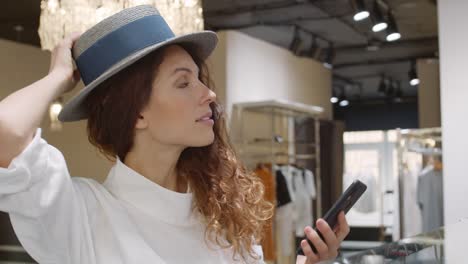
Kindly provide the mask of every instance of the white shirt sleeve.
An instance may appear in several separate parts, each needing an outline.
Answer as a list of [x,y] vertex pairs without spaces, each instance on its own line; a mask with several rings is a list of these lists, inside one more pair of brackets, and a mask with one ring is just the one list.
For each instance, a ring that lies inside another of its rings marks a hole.
[[255,263],[261,264],[265,264],[263,252],[262,246],[260,245],[253,245],[253,249],[255,253],[259,255],[260,259]]
[[33,258],[40,263],[89,263],[85,256],[85,251],[90,248],[83,244],[83,237],[89,234],[89,227],[83,226],[87,217],[86,207],[78,189],[74,185],[69,174],[67,166],[62,153],[41,138],[41,129],[38,128],[32,141],[18,156],[14,158],[8,168],[0,168],[0,210],[9,213],[12,224],[16,234],[22,245]]

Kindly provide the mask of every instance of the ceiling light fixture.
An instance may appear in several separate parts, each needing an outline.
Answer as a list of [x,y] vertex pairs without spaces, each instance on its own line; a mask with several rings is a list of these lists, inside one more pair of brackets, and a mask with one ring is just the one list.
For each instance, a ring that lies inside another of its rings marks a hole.
[[335,54],[334,44],[331,42],[329,42],[329,45],[326,51],[326,52],[323,64],[325,68],[330,69],[334,68],[333,67],[333,62],[335,58],[336,52]]
[[354,7],[355,11],[355,13],[353,17],[354,21],[360,21],[365,19],[369,17],[370,14],[369,11],[367,11],[363,0],[353,0],[355,1],[351,1]]
[[392,79],[390,79],[389,82],[387,89],[387,96],[390,97],[394,96],[394,94],[397,88],[397,81]]
[[380,81],[378,88],[379,95],[380,94],[385,95],[387,90],[387,81],[384,75],[382,75]]
[[398,103],[402,102],[403,100],[403,92],[401,88],[401,82],[399,81],[397,81],[397,85],[395,94],[395,98],[394,101]]
[[412,61],[411,63],[411,67],[409,73],[408,71],[409,82],[411,86],[414,86],[419,85],[420,82],[420,78],[419,80],[416,70],[416,65],[415,61]]
[[346,107],[349,106],[349,102],[344,94],[343,97],[342,96],[340,103],[339,101],[339,105],[342,107]]
[[339,102],[339,98],[336,96],[335,91],[332,87],[332,96],[330,100],[331,103],[334,104],[338,103]]
[[373,24],[372,31],[375,32],[379,32],[385,30],[388,26],[387,22],[386,22],[378,4],[377,1],[374,1],[373,16]]
[[319,49],[319,47],[317,43],[317,39],[315,35],[313,35],[312,38],[310,47],[308,52],[310,57],[315,59],[317,57]]
[[293,38],[290,44],[289,48],[292,53],[298,56],[302,45],[302,41],[299,34],[299,30],[298,26],[294,26],[294,29]]
[[353,84],[349,83],[341,87],[341,93],[339,97],[339,106],[344,107],[350,106],[349,105],[350,103],[348,99],[347,98],[346,94],[346,90],[348,90],[353,86],[351,85]]
[[390,42],[395,41],[401,38],[401,34],[399,33],[397,25],[395,20],[394,17],[390,11],[388,13],[388,24],[386,40]]

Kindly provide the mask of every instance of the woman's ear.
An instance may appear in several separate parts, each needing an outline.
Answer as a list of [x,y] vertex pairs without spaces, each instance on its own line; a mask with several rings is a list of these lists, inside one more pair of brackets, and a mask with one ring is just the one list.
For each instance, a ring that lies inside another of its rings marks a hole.
[[140,113],[138,119],[137,117],[135,128],[138,129],[144,129],[148,127],[148,123],[146,118],[145,117],[143,113]]

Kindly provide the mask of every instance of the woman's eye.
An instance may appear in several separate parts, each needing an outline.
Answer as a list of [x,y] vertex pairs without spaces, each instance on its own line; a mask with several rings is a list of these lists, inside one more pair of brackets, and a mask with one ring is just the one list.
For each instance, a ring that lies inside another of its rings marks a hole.
[[185,88],[189,86],[189,82],[185,82],[181,84],[177,87],[181,88]]

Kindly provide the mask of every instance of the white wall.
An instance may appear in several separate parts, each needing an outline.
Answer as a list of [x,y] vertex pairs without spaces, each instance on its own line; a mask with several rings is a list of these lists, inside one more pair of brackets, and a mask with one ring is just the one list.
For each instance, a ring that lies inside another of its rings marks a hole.
[[[467,136],[468,126],[468,105],[466,101],[468,97],[468,74],[467,70],[468,50],[468,34],[466,34],[466,26],[468,22],[468,0],[447,0],[438,2],[439,38],[441,81],[441,98],[443,141],[444,173],[444,202],[445,224],[450,225],[462,218],[468,217],[468,199],[467,195],[468,185],[467,165],[468,161],[468,140]],[[450,233],[447,232],[445,249],[447,258],[445,263],[460,263],[461,259],[466,259],[466,253],[462,250],[456,250],[456,239],[451,239]]]
[[331,93],[331,72],[319,62],[311,59],[296,57],[289,51],[266,42],[236,31],[223,31],[218,33],[220,42],[211,59],[213,73],[216,78],[215,83],[218,88],[224,90],[223,94],[227,110],[230,114],[232,104],[238,102],[254,101],[274,99],[282,99],[320,106],[325,110],[323,117],[332,120],[333,113],[330,101]]
[[440,91],[440,80],[439,59],[419,59],[417,62],[417,72],[420,82],[418,89],[418,102],[419,124],[419,128],[427,128],[440,127],[441,125]]
[[[69,170],[72,176],[92,177],[100,181],[104,179],[111,165],[108,161],[101,157],[88,141],[86,131],[86,122],[83,121],[70,123],[65,123],[61,132],[52,132],[49,128],[49,119],[45,117],[41,125],[43,138],[50,144],[62,151],[68,164]],[[5,40],[0,39],[0,100],[17,90],[30,84],[41,78],[47,74],[49,67],[50,53],[35,47]],[[65,102],[83,87],[82,82],[74,91],[64,96]]]

